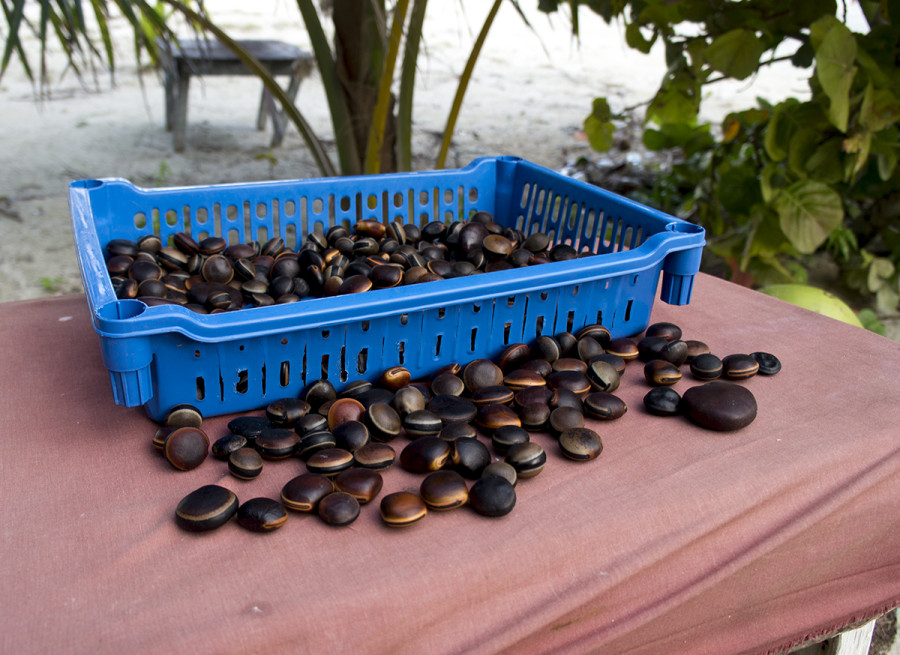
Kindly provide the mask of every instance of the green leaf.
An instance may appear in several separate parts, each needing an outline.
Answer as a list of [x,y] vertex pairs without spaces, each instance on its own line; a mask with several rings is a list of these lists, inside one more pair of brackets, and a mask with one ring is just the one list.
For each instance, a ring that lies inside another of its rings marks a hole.
[[781,191],[774,200],[774,208],[778,214],[781,229],[797,250],[806,254],[811,254],[824,242],[830,232],[841,224],[843,217],[843,209],[840,195],[825,184],[811,180],[796,181]]
[[889,280],[896,270],[894,265],[889,259],[882,257],[876,257],[871,263],[868,269],[867,280],[867,287],[870,292],[874,293],[885,286],[889,286]]
[[876,306],[881,313],[892,314],[896,312],[898,308],[898,303],[900,303],[900,295],[893,289],[887,286],[885,286],[878,290],[876,294]]
[[705,54],[706,61],[716,70],[730,77],[740,80],[746,79],[758,69],[760,57],[765,50],[765,45],[753,31],[740,28],[736,28],[716,37],[706,49]]
[[849,93],[857,68],[854,64],[857,50],[856,39],[847,27],[837,22],[828,29],[816,50],[816,77],[829,100],[828,116],[832,124],[843,132],[847,130],[850,104]]
[[693,123],[697,118],[700,100],[700,86],[697,80],[684,70],[680,70],[665,81],[651,102],[647,110],[647,119],[661,125],[668,123]]
[[758,172],[753,166],[745,165],[726,169],[720,173],[716,191],[720,203],[726,211],[736,214],[745,214],[749,213],[750,208],[762,202],[762,198],[758,181]]
[[649,53],[658,34],[655,31],[651,39],[644,38],[638,23],[632,22],[626,26],[625,33],[626,42],[628,46],[645,54]]
[[886,329],[883,323],[878,318],[876,313],[871,308],[865,308],[858,313],[858,317],[863,326],[868,330],[876,333],[882,336],[886,336]]
[[807,177],[806,163],[816,150],[821,136],[819,132],[812,128],[804,127],[795,132],[790,139],[789,148],[788,165],[791,171],[799,177]]
[[601,152],[608,150],[612,147],[615,128],[611,121],[612,112],[606,99],[602,97],[593,99],[591,113],[583,122],[583,129],[587,136],[591,147],[595,150]]
[[810,177],[826,184],[836,184],[843,178],[842,161],[842,138],[831,138],[820,144],[804,163],[804,170]]
[[766,152],[772,160],[777,162],[786,158],[789,153],[789,147],[792,135],[801,125],[797,122],[795,114],[800,103],[795,99],[789,99],[776,106],[765,132],[764,145]]
[[770,203],[774,197],[784,185],[785,181],[784,174],[781,168],[775,164],[769,163],[762,170],[760,177],[760,189],[763,199],[766,203]]
[[900,102],[888,89],[876,89],[870,81],[866,88],[860,110],[859,121],[860,125],[866,129],[875,132],[882,130],[897,121],[900,116]]

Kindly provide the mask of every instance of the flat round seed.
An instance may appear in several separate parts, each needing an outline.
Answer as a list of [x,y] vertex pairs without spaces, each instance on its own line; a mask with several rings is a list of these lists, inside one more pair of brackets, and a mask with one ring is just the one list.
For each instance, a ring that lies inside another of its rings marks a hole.
[[584,427],[585,423],[583,412],[574,408],[568,407],[558,407],[551,412],[549,419],[549,424],[551,429],[554,434],[559,435],[567,430]]
[[465,478],[474,479],[480,477],[482,471],[491,461],[491,455],[486,445],[474,437],[462,437],[450,442],[450,456],[449,460],[453,468]]
[[576,351],[578,342],[577,338],[571,332],[562,332],[554,335],[554,338],[560,346],[561,357],[572,357],[577,355]]
[[514,399],[517,407],[522,408],[535,403],[549,403],[554,391],[545,386],[543,387],[537,387],[529,388],[516,392]]
[[236,495],[226,488],[211,484],[199,488],[185,496],[178,504],[175,511],[175,520],[177,525],[183,529],[194,532],[208,531],[218,528],[224,524],[237,513],[239,504]]
[[426,401],[425,397],[417,387],[409,385],[397,390],[394,394],[391,405],[399,415],[401,419],[410,413],[414,411],[425,409]]
[[285,507],[293,511],[308,512],[315,511],[321,499],[334,491],[334,485],[330,478],[320,474],[304,473],[288,481],[281,490],[281,500]]
[[374,387],[359,395],[356,399],[368,410],[373,405],[377,403],[382,403],[391,405],[394,399],[395,392],[384,388]]
[[561,407],[570,407],[583,413],[583,402],[580,396],[565,388],[561,388],[554,391],[548,403],[552,410]]
[[706,354],[711,352],[709,346],[704,342],[696,340],[685,340],[688,352],[687,356],[686,363],[690,364],[696,357],[702,354]]
[[197,407],[187,404],[182,404],[172,407],[167,413],[163,423],[168,427],[193,427],[197,428],[201,427],[202,421],[202,415]]
[[687,361],[688,355],[688,347],[686,342],[679,339],[673,339],[666,342],[660,351],[659,358],[671,363],[678,368]]
[[611,392],[615,391],[619,387],[622,377],[614,365],[603,359],[595,358],[589,363],[586,374],[592,389],[596,391]]
[[522,368],[519,368],[506,374],[503,380],[503,385],[514,392],[518,392],[531,387],[542,387],[547,385],[547,380],[538,372]]
[[177,429],[163,426],[157,429],[152,440],[153,447],[158,451],[162,452],[164,449],[165,442],[169,435]]
[[286,428],[269,428],[260,433],[255,442],[255,447],[263,458],[271,460],[276,460],[288,458],[294,454],[301,440],[300,436],[292,429]]
[[408,369],[402,366],[396,366],[390,368],[383,372],[379,379],[380,386],[395,391],[410,384],[411,380],[411,375]]
[[497,359],[497,364],[504,373],[517,369],[524,363],[530,359],[531,355],[530,349],[525,343],[517,343],[507,346]]
[[782,368],[782,364],[778,358],[774,355],[766,352],[754,352],[749,355],[759,364],[758,373],[764,375],[776,375]]
[[536,372],[540,375],[545,378],[552,372],[552,365],[547,361],[543,359],[533,359],[522,364],[519,368],[523,370],[528,370]]
[[370,435],[369,431],[365,425],[358,421],[348,421],[335,427],[332,433],[334,437],[336,447],[352,452],[369,442]]
[[248,442],[246,438],[240,435],[233,434],[229,434],[220,438],[213,443],[211,449],[213,456],[222,461],[227,461],[232,453],[247,446]]
[[523,479],[535,476],[542,471],[546,463],[546,455],[542,447],[537,442],[529,442],[512,446],[506,454],[505,461],[516,469],[518,477]]
[[284,398],[271,402],[266,409],[266,416],[270,422],[281,427],[294,427],[297,422],[310,411],[310,404],[303,400],[298,398]]
[[509,514],[516,505],[516,494],[514,486],[506,478],[496,475],[488,475],[475,482],[469,491],[468,505],[477,513],[483,516],[497,518]]
[[207,435],[198,427],[180,427],[172,432],[165,441],[163,452],[168,462],[175,468],[182,471],[188,471],[198,467],[207,457],[210,445]]
[[453,509],[464,505],[468,499],[468,485],[460,473],[450,470],[443,470],[428,474],[421,483],[419,491],[422,499],[429,509],[443,511]]
[[339,527],[349,525],[357,519],[360,513],[360,506],[358,501],[351,495],[345,492],[336,491],[325,496],[319,501],[317,509],[318,516],[327,524],[335,527]]
[[465,384],[462,379],[457,376],[450,373],[442,373],[434,378],[431,383],[431,388],[434,395],[445,395],[460,396],[465,392],[466,388]]
[[324,475],[333,476],[351,467],[354,461],[354,455],[348,451],[340,448],[326,448],[317,451],[310,456],[306,463],[308,471],[312,473],[319,473]]
[[[556,371],[547,376],[547,382],[548,386],[555,390],[566,389],[574,393],[580,397],[584,397],[590,392],[592,387],[599,386],[593,381],[595,377],[588,378],[586,374],[575,371]],[[611,388],[601,388],[596,390],[600,390],[613,391],[617,386],[618,374],[613,375],[609,374],[608,379],[603,382],[607,385],[616,385]],[[592,368],[588,368],[588,372],[591,372]]]
[[537,359],[541,359],[551,364],[557,360],[561,354],[561,349],[559,344],[553,337],[546,335],[541,335],[535,339],[531,346],[531,352],[533,357]]
[[549,405],[543,402],[538,402],[527,405],[520,410],[519,414],[522,427],[526,430],[532,432],[539,432],[544,430],[548,423],[552,411]]
[[655,387],[646,394],[643,399],[644,406],[649,413],[658,416],[673,416],[681,413],[681,397],[675,390],[670,387]]
[[431,411],[426,409],[415,411],[407,415],[403,422],[403,426],[408,436],[414,439],[437,435],[441,431],[443,424],[441,419],[438,415]]
[[320,431],[306,433],[300,440],[294,453],[303,460],[308,460],[314,453],[325,449],[337,447],[336,439],[333,434],[327,430],[318,430]]
[[477,407],[490,404],[510,404],[514,399],[514,393],[512,389],[502,385],[481,388],[471,396],[471,401]]
[[759,369],[759,362],[749,355],[743,354],[732,354],[722,358],[723,372],[724,376],[732,380],[742,380],[747,379],[756,375]]
[[669,341],[682,339],[682,329],[673,323],[669,322],[658,322],[648,326],[645,332],[645,336],[658,337],[662,337]]
[[473,393],[484,387],[503,385],[503,373],[499,366],[487,359],[475,359],[464,367],[462,377],[464,383],[469,392]]
[[479,426],[489,433],[503,426],[521,426],[521,420],[513,409],[505,405],[492,404],[494,405],[485,405],[478,409],[476,422]]
[[575,338],[580,341],[582,339],[586,337],[590,337],[596,340],[602,347],[606,347],[610,341],[611,337],[609,329],[602,325],[598,324],[590,324],[584,326],[575,333]]
[[507,453],[510,447],[516,444],[530,442],[530,433],[523,427],[511,425],[506,425],[495,430],[491,438],[493,448],[499,454],[503,454]]
[[419,521],[427,515],[427,507],[422,498],[411,492],[401,491],[389,494],[383,497],[380,504],[380,515],[385,524],[392,527],[403,527],[411,525]]
[[682,376],[680,369],[673,364],[667,361],[657,359],[646,363],[644,367],[644,375],[646,382],[652,386],[670,386],[678,382]]
[[637,358],[639,353],[636,343],[630,338],[624,337],[611,340],[606,349],[607,353],[617,355],[626,361],[630,361]]
[[383,443],[371,442],[358,449],[353,453],[356,465],[365,468],[378,471],[386,470],[393,464],[396,458],[396,452],[392,447]]
[[362,468],[351,468],[340,473],[334,479],[334,485],[336,490],[348,493],[355,497],[361,506],[373,500],[381,492],[383,485],[383,479],[380,473],[370,469]]
[[327,416],[329,428],[333,431],[337,425],[349,421],[363,421],[366,410],[365,406],[358,400],[351,398],[338,398],[330,406],[328,410]]
[[403,469],[415,473],[426,473],[439,470],[445,466],[449,459],[450,453],[450,443],[436,436],[425,436],[416,439],[405,446],[399,457],[400,464]]
[[710,353],[703,353],[695,357],[690,364],[690,370],[692,374],[697,380],[708,381],[721,377],[723,369],[722,362],[720,358]]
[[261,456],[255,449],[251,448],[243,447],[231,453],[228,459],[228,467],[233,476],[243,480],[248,480],[253,479],[259,476],[263,468],[263,461]]
[[682,398],[683,412],[696,424],[716,431],[733,431],[748,426],[757,416],[757,403],[751,391],[745,387],[731,382],[714,381],[687,389]]
[[585,413],[592,418],[602,420],[614,420],[620,418],[626,413],[627,409],[626,403],[618,397],[612,394],[604,392],[595,392],[588,395],[584,400],[583,405]]
[[456,422],[444,425],[441,430],[438,436],[445,441],[451,442],[461,438],[472,438],[477,436],[477,431],[471,423],[465,422]]
[[337,395],[333,385],[328,379],[320,379],[311,384],[305,393],[304,400],[310,404],[312,411],[317,411],[325,402],[336,399]]
[[589,362],[595,357],[605,353],[603,346],[592,336],[585,336],[576,342],[575,353],[583,362]]
[[442,395],[444,396],[435,396],[428,401],[426,405],[427,410],[438,416],[444,425],[455,422],[467,422],[475,419],[478,410],[473,402],[466,398],[454,396]]
[[568,357],[562,357],[551,364],[553,371],[576,371],[584,374],[587,370],[587,364],[580,359]]
[[366,380],[357,380],[348,384],[338,395],[338,397],[343,397],[354,398],[359,400],[361,395],[373,388],[372,383]]
[[669,341],[661,336],[646,336],[638,341],[637,345],[638,349],[638,356],[641,361],[647,362],[661,358],[661,353]]
[[577,428],[571,428],[563,432],[559,438],[559,446],[564,456],[574,461],[589,461],[598,457],[602,451],[603,446],[600,436],[594,431],[588,428],[582,427]]
[[518,476],[514,467],[504,462],[491,462],[482,472],[482,478],[490,476],[496,476],[504,478],[506,480],[514,487],[517,482]]
[[287,512],[282,504],[272,499],[263,497],[257,497],[249,500],[240,505],[237,514],[237,521],[243,528],[256,532],[271,532],[283,526],[287,519]]
[[246,438],[250,443],[255,442],[256,439],[263,430],[274,427],[266,417],[242,416],[229,421],[227,428],[231,433],[240,435]]
[[614,367],[621,377],[625,372],[627,363],[623,358],[617,355],[608,352],[603,354],[602,354],[595,357],[590,360],[589,364],[596,360],[607,362]]

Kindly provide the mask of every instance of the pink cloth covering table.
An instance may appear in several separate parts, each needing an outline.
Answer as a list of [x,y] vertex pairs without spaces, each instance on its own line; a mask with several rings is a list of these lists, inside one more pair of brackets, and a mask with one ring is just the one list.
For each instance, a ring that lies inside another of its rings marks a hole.
[[[156,427],[140,410],[115,407],[83,296],[5,303],[0,314],[0,402],[3,450],[0,479],[2,504],[0,653],[267,653],[296,652],[469,653],[770,653],[885,612],[900,601],[900,344],[701,274],[690,306],[655,305],[653,319],[677,322],[687,338],[703,339],[718,354],[762,350],[777,354],[785,366],[780,375],[743,382],[757,397],[760,415],[746,430],[723,434],[701,429],[680,418],[653,418],[641,406],[646,387],[639,363],[631,363],[618,393],[630,409],[619,422],[593,423],[606,445],[600,459],[582,465],[564,460],[549,435],[534,436],[548,450],[548,465],[539,476],[519,482],[517,507],[504,519],[485,519],[465,509],[431,514],[412,528],[390,529],[381,524],[375,500],[349,528],[330,528],[313,516],[292,513],[284,527],[268,536],[247,532],[233,521],[213,533],[183,533],[173,522],[174,507],[185,494],[206,483],[232,488],[242,501],[259,495],[278,498],[282,484],[305,469],[300,459],[266,463],[260,479],[241,483],[212,457],[194,472],[176,472],[150,446]],[[384,493],[417,487],[420,479],[395,467],[385,473]],[[225,434],[228,416],[203,422],[211,440]],[[680,392],[697,383],[688,374],[674,388]]]

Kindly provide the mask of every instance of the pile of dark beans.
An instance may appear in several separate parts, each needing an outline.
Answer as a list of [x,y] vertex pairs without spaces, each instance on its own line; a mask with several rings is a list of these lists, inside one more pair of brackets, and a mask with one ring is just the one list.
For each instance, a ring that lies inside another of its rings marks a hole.
[[567,260],[595,253],[577,251],[568,244],[553,244],[544,232],[526,236],[521,231],[499,225],[488,212],[476,212],[470,220],[446,224],[435,220],[422,226],[397,221],[386,224],[373,220],[360,220],[349,229],[339,224],[322,233],[310,232],[296,252],[277,236],[263,243],[255,242],[228,245],[224,238],[213,236],[197,241],[185,232],[175,233],[169,246],[152,234],[138,240],[114,239],[106,245],[107,267],[118,299],[137,298],[150,305],[180,304],[202,314],[294,302],[307,298],[335,296]]
[[[235,493],[218,485],[203,486],[182,499],[175,512],[176,524],[189,531],[215,530],[236,515],[238,523],[251,531],[268,532],[283,526],[290,512],[312,513],[331,526],[349,526],[383,490],[382,472],[397,463],[405,470],[423,476],[418,492],[400,491],[386,494],[380,500],[380,517],[387,526],[409,526],[421,520],[431,511],[446,511],[465,506],[485,517],[503,517],[516,506],[516,482],[541,474],[548,461],[542,445],[530,439],[533,432],[550,432],[566,460],[586,462],[596,459],[604,448],[599,434],[585,425],[585,420],[614,421],[626,414],[627,406],[615,393],[628,361],[644,361],[644,376],[651,389],[644,398],[645,411],[658,416],[684,415],[705,428],[732,431],[748,425],[756,417],[756,402],[748,388],[736,383],[759,373],[773,376],[782,367],[777,358],[765,352],[717,358],[703,342],[681,340],[681,329],[670,323],[654,323],[641,339],[611,339],[606,327],[591,324],[572,334],[567,332],[509,346],[494,360],[482,359],[446,366],[426,381],[413,381],[408,370],[400,366],[386,370],[375,383],[356,381],[339,392],[324,378],[311,384],[300,398],[284,398],[268,404],[265,416],[239,416],[228,422],[229,433],[212,443],[211,451],[238,480],[257,478],[272,460],[302,459],[307,471],[285,482],[279,499],[255,498],[240,505]],[[175,469],[189,470],[202,464],[210,448],[199,411],[187,404],[172,408],[153,442]],[[701,384],[687,390],[682,398],[673,388],[685,364]]]

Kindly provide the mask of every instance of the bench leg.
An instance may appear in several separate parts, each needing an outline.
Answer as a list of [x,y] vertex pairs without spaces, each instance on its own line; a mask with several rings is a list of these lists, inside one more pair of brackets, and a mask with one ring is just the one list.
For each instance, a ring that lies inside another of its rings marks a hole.
[[266,118],[268,114],[274,110],[274,101],[269,90],[264,85],[263,87],[257,119],[257,130],[261,131],[265,129]]
[[[271,147],[276,147],[280,145],[283,139],[288,123],[286,113],[283,108],[281,110],[277,110],[273,101],[271,108],[274,128],[274,132]],[[295,65],[286,94],[294,104],[303,79],[309,74],[311,68],[303,62]]]
[[184,151],[186,138],[186,128],[190,75],[182,75],[177,78],[176,90],[174,102],[173,135],[174,151],[179,152]]
[[164,77],[165,99],[165,129],[170,132],[173,130],[174,124],[175,100],[177,92],[176,87],[175,77],[171,72],[166,72]]

